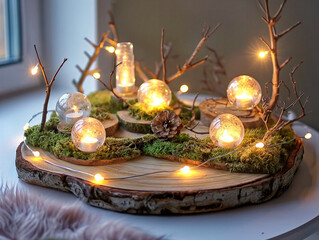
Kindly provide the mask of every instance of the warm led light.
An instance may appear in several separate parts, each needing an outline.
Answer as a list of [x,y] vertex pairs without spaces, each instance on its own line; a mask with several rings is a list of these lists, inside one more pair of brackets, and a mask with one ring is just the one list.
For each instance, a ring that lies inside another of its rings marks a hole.
[[263,148],[264,147],[264,143],[262,142],[258,142],[255,146],[258,148]]
[[209,131],[210,137],[213,143],[218,147],[230,149],[239,146],[242,141],[244,137],[244,133],[245,133],[243,124],[239,118],[231,114],[221,114],[216,117],[211,123]]
[[180,90],[182,93],[186,93],[189,89],[190,88],[186,85],[181,85]]
[[138,92],[138,99],[139,103],[143,103],[144,104],[150,109],[158,108],[159,109],[165,109],[170,104],[172,97],[171,91],[168,86],[165,82],[157,79],[152,79],[146,82],[145,82],[139,87]]
[[261,88],[258,82],[253,78],[244,74],[233,79],[229,84],[227,90],[227,95],[228,101],[238,108],[244,110],[253,108],[260,102],[262,94]]
[[116,56],[116,63],[119,64],[116,69],[116,89],[119,93],[124,94],[129,94],[133,93],[136,89],[135,84],[135,66],[134,61],[133,44],[129,42],[121,42],[117,44],[116,52],[115,50]]
[[186,175],[190,173],[190,167],[186,166],[180,169],[181,173]]
[[307,133],[305,136],[305,139],[309,139],[313,136],[312,135],[311,133]]
[[87,117],[88,118],[83,118],[77,121],[73,126],[71,133],[72,142],[80,151],[89,153],[96,152],[104,143],[106,136],[105,128],[101,122],[95,118]]
[[268,53],[268,51],[262,51],[261,52],[260,51],[258,55],[260,58],[264,58]]
[[103,178],[101,174],[95,174],[94,179],[98,182],[99,182],[103,180],[104,180],[104,176]]
[[99,72],[95,72],[94,71],[93,76],[95,79],[100,79],[101,76]]
[[34,157],[39,157],[40,155],[41,154],[37,151],[33,151],[32,154],[33,152]]
[[30,128],[30,124],[28,123],[26,123],[24,127],[24,131],[28,130]]
[[31,69],[31,73],[32,75],[36,75],[38,71],[38,64]]
[[110,53],[114,53],[115,52],[115,48],[112,46],[106,46],[105,49],[106,50]]
[[225,142],[230,143],[234,141],[234,138],[228,133],[227,128],[220,137],[220,141],[221,140]]

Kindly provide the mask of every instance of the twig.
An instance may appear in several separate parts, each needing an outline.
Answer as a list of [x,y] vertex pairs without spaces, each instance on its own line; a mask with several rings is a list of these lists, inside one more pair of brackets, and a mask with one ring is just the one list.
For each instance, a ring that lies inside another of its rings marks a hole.
[[162,79],[166,84],[166,59],[164,53],[164,28],[162,28],[161,37],[161,58],[162,66],[163,74]]
[[[164,44],[163,49],[164,47],[164,55],[165,63],[172,49],[172,42],[167,43],[169,44]],[[158,64],[156,64],[155,75],[156,75],[156,79],[159,79],[160,77],[160,73],[162,69],[163,65],[162,61]]]
[[84,70],[79,67],[81,66],[76,65],[76,67],[81,73],[81,75],[78,81],[73,80],[73,83],[79,92],[83,93],[83,85],[84,81],[89,74],[90,70],[91,67],[94,62],[99,54],[101,49],[104,45],[104,43],[106,40],[110,32],[109,30],[107,33],[103,33],[102,37],[100,41],[97,45],[91,42],[89,39],[85,38],[85,39],[89,44],[93,46],[95,50],[94,51],[93,55],[91,57],[87,52],[86,55],[88,56],[89,60]]
[[[309,97],[308,96],[304,102],[304,104],[301,99],[303,95],[304,94],[299,94],[297,90],[296,81],[294,78],[294,74],[295,72],[299,67],[302,63],[301,61],[300,63],[293,67],[293,68],[289,75],[293,90],[294,93],[296,97],[296,99],[289,104],[288,103],[288,106],[286,101],[283,102],[283,105],[278,107],[281,111],[279,116],[275,124],[270,128],[268,125],[268,121],[272,112],[272,109],[268,108],[266,103],[262,103],[266,105],[264,108],[263,106],[264,112],[262,118],[267,128],[267,131],[263,138],[263,142],[264,141],[275,132],[292,123],[299,120],[308,114],[309,113],[305,111],[305,107],[309,99]],[[293,119],[289,120],[287,120],[283,119],[284,114],[290,109],[296,105],[298,103],[301,110],[301,114]]]
[[115,24],[114,17],[111,11],[109,9],[108,13],[110,18],[109,25],[112,31],[113,36],[113,40],[116,42],[119,42],[119,38],[117,30]]
[[180,76],[187,71],[200,65],[206,62],[208,58],[209,57],[206,57],[194,63],[193,62],[194,59],[198,53],[200,49],[207,39],[217,30],[220,25],[221,24],[219,24],[215,26],[215,27],[211,32],[209,27],[210,26],[204,27],[203,31],[202,38],[197,45],[195,49],[190,57],[185,63],[182,67],[177,66],[177,72],[171,76],[167,79],[166,78],[166,83],[170,83],[171,82]]
[[280,33],[281,34],[277,34],[276,25],[281,17],[282,11],[286,3],[286,0],[283,0],[276,13],[272,17],[270,14],[268,0],[264,0],[264,6],[259,2],[260,7],[265,15],[266,16],[261,19],[267,24],[270,37],[270,44],[265,41],[261,36],[259,36],[260,40],[265,44],[269,51],[271,55],[273,68],[272,83],[272,95],[267,105],[270,110],[274,109],[277,103],[279,96],[280,87],[279,82],[279,78],[280,72],[289,62],[292,58],[289,58],[280,65],[278,59],[277,44],[278,40],[283,36],[298,26],[302,22],[298,22]]
[[37,57],[40,68],[45,81],[46,89],[46,95],[43,107],[41,124],[40,127],[40,131],[43,131],[45,126],[47,113],[48,112],[47,107],[48,109],[48,103],[50,98],[51,88],[55,80],[57,75],[64,64],[67,60],[67,58],[64,58],[63,62],[61,64],[50,81],[50,82],[48,81],[44,68],[42,64],[37,50],[36,45],[34,45],[34,49]]
[[124,102],[129,106],[132,107],[132,104],[131,104],[126,100],[119,95],[114,91],[114,89],[112,81],[114,75],[117,67],[121,64],[122,64],[121,62],[117,64],[115,64],[115,60],[114,59],[113,69],[109,77],[109,82],[110,86],[109,86],[100,79],[95,79],[97,80],[108,90],[112,92],[115,97]]

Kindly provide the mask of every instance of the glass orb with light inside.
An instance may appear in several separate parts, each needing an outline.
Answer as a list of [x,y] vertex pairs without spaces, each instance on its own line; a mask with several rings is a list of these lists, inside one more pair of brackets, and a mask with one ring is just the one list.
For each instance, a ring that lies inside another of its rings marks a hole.
[[227,90],[227,97],[230,103],[231,103],[239,109],[248,110],[253,108],[260,102],[262,94],[262,91],[260,86],[258,82],[253,78],[244,74],[233,79],[229,84]]
[[91,110],[91,104],[87,96],[79,92],[74,92],[72,93],[67,93],[61,96],[56,105],[56,111],[58,118],[59,116],[60,121],[68,125],[71,125],[78,121],[79,119],[90,116]]
[[210,126],[209,133],[211,139],[214,144],[219,147],[224,148],[230,149],[239,146],[242,141],[244,137],[245,132],[243,124],[239,118],[231,114],[221,114],[216,117],[212,122]]
[[71,133],[72,142],[80,151],[89,153],[97,151],[104,143],[106,136],[105,128],[101,122],[94,118],[89,117],[78,120],[74,125],[73,125]]
[[141,85],[138,90],[138,102],[143,103],[150,109],[155,108],[161,108],[165,109],[170,103],[172,98],[172,94],[170,89],[168,85],[163,81],[156,79],[151,79]]

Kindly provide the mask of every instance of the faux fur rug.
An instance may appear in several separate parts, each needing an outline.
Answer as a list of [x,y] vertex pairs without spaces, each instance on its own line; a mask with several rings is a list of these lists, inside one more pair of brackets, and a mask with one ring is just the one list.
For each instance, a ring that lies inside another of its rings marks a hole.
[[33,196],[18,188],[10,188],[2,185],[0,192],[0,240],[15,239],[19,240],[22,239],[30,240],[35,239],[69,239],[84,240],[88,239],[107,240],[156,240],[163,239],[150,236],[141,230],[124,225],[118,222],[110,222],[104,223],[100,221],[99,217],[91,215],[81,209],[81,204],[77,203],[70,206],[63,206],[55,204],[52,202],[45,201],[39,197]]

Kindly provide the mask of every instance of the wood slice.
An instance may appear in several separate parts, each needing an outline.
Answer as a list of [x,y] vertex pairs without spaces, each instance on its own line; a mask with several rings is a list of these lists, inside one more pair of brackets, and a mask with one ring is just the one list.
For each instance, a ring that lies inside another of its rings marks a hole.
[[234,173],[208,168],[199,168],[193,169],[191,174],[186,176],[178,172],[158,174],[123,180],[105,180],[97,184],[92,177],[79,172],[81,171],[92,174],[100,173],[106,178],[122,177],[162,170],[173,170],[181,168],[184,164],[147,157],[143,157],[123,163],[104,166],[81,166],[72,164],[56,158],[49,153],[43,157],[55,164],[77,170],[78,172],[72,172],[47,163],[41,159],[33,157],[32,153],[21,143],[16,152],[16,166],[19,178],[26,182],[72,193],[83,201],[93,206],[116,211],[138,214],[185,214],[215,211],[251,204],[262,203],[282,194],[290,185],[303,156],[303,147],[302,142],[300,138],[290,155],[283,170],[275,175]]
[[148,133],[152,133],[151,126],[151,121],[139,120],[137,120],[131,116],[130,115],[129,111],[125,110],[121,110],[123,111],[118,111],[117,114],[118,116],[122,127],[126,129],[128,131],[135,133],[142,133],[146,134]]
[[[108,119],[101,121],[104,127],[106,132],[106,136],[113,136],[117,130],[119,122],[119,121],[115,114],[110,114],[110,119]],[[70,134],[71,132],[69,125],[66,124],[60,121],[57,127],[58,131],[64,133]]]
[[214,118],[221,114],[225,113],[229,113],[234,115],[238,117],[243,123],[243,125],[247,128],[254,128],[263,126],[263,122],[261,118],[261,116],[256,109],[248,110],[240,110],[238,109],[234,106],[230,104],[226,98],[216,99],[210,99],[203,101],[199,104],[201,115],[200,119],[203,124],[209,127]]

